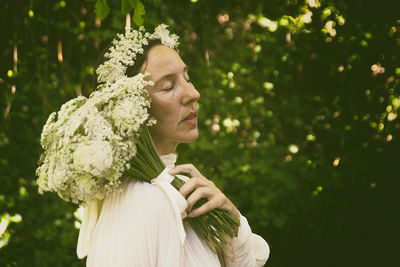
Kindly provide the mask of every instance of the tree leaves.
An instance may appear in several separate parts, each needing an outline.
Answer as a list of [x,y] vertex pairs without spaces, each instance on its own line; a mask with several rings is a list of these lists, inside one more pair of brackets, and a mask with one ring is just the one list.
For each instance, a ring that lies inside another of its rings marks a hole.
[[[121,11],[123,15],[130,13],[133,9],[134,13],[133,17],[133,21],[137,26],[141,26],[144,22],[145,8],[143,4],[140,0],[121,0]],[[102,20],[108,16],[110,12],[110,8],[108,5],[107,0],[97,0],[95,7],[95,12],[98,17]]]
[[140,0],[136,0],[136,8],[134,10],[134,15],[133,20],[136,25],[141,26],[143,24],[144,20],[143,15],[144,17],[145,11],[145,10],[144,6]]
[[97,0],[95,7],[95,12],[98,17],[102,20],[110,13],[110,9],[107,3],[107,0]]
[[136,0],[121,0],[121,11],[124,15],[132,11],[136,6],[138,1]]

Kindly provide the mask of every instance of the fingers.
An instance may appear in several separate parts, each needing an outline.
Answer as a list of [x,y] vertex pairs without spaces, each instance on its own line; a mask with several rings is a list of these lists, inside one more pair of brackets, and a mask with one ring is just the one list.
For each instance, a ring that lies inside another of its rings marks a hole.
[[[217,208],[220,208],[228,211],[234,216],[239,218],[240,215],[233,203],[219,190],[213,182],[209,180],[205,177],[198,171],[196,167],[191,164],[183,164],[181,165],[176,165],[173,169],[169,170],[169,174],[173,176],[177,174],[184,173],[188,174],[191,178],[180,188],[179,192],[183,195],[185,199],[187,198],[188,207],[187,210],[189,212],[188,217],[195,217],[206,213]],[[199,207],[192,211],[191,210],[195,204],[202,198],[208,199],[208,201]],[[188,198],[188,196],[192,191],[192,193]]]
[[207,202],[198,208],[188,213],[187,217],[196,217],[206,213],[216,208],[217,207],[213,207],[212,203],[208,202]]
[[[212,198],[208,200],[208,201],[201,206],[194,210],[190,212],[189,211],[188,217],[194,217],[199,216],[213,210],[217,208],[221,208],[221,207],[223,203],[223,195],[212,195]],[[201,198],[200,196],[198,200],[193,199],[194,203],[196,203]]]
[[212,193],[210,188],[206,187],[201,187],[197,189],[187,198],[187,205],[188,203],[187,210],[190,211],[191,211],[193,207],[196,202],[203,198],[207,198],[212,197],[213,193]]
[[195,177],[193,176],[200,177],[204,177],[197,169],[194,165],[190,164],[181,164],[183,165],[178,165],[173,168],[174,169],[169,170],[169,174],[173,176],[180,173],[186,173],[190,175],[190,177]]
[[[187,181],[181,189],[183,191],[182,194],[186,197],[191,192],[192,192],[187,198],[187,205],[188,203],[187,211],[189,212],[188,217],[195,217],[201,215],[210,211],[216,208],[223,208],[227,199],[223,193],[218,189],[212,181],[209,181],[195,177]],[[208,201],[199,207],[192,211],[193,207],[200,199],[208,199]]]
[[196,189],[196,188],[203,187],[215,186],[213,182],[206,179],[197,177],[194,177],[187,181],[186,181],[184,185],[180,188],[179,192],[186,198],[188,194]]

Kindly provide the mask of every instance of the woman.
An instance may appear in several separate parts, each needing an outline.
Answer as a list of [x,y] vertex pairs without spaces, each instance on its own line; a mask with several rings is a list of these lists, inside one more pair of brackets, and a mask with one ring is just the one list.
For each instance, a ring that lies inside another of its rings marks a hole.
[[[86,250],[78,243],[78,257],[87,256],[87,266],[203,266],[263,266],[269,255],[269,247],[261,237],[252,233],[245,217],[243,217],[235,206],[213,183],[205,177],[191,164],[174,166],[177,157],[173,154],[180,143],[192,142],[198,137],[197,118],[197,105],[200,95],[188,78],[188,68],[174,49],[155,41],[146,46],[142,56],[137,58],[133,69],[126,70],[129,76],[138,72],[151,73],[149,77],[155,84],[148,89],[151,99],[151,108],[150,113],[158,122],[150,128],[151,135],[160,156],[169,169],[171,175],[182,173],[189,173],[190,177],[179,176],[186,181],[179,192],[175,190],[173,198],[156,185],[136,180],[131,181],[124,187],[123,192],[114,194],[92,207],[88,214],[87,223],[80,232],[88,232],[88,227],[94,229],[89,238],[89,245]],[[229,241],[223,252],[224,256],[220,258],[200,239],[190,226],[182,221],[185,216],[194,217],[201,215],[216,208],[227,210],[240,220],[240,226],[236,231],[236,236]],[[209,202],[196,209],[192,210],[193,205],[201,198],[207,198]],[[182,218],[177,218],[172,215],[176,206],[181,210]],[[178,234],[179,230],[185,232],[182,239]]]

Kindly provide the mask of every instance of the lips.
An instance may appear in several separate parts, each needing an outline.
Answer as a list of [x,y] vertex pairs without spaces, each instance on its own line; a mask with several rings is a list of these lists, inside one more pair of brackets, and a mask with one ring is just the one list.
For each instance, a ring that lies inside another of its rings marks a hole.
[[193,119],[197,117],[197,113],[196,112],[192,112],[183,120],[188,120]]
[[188,116],[183,119],[183,121],[188,121],[189,119],[189,121],[197,118],[197,112],[191,112]]

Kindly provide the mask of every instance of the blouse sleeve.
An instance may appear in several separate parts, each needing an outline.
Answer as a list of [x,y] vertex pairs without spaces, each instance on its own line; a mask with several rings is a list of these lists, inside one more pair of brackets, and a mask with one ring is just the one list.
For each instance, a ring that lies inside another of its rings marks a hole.
[[253,234],[249,225],[246,218],[242,215],[240,215],[240,226],[238,230],[238,236],[230,239],[227,246],[225,246],[224,250],[226,265],[227,267],[252,266],[264,266],[269,256],[270,251],[267,242],[260,236],[256,234]]
[[148,183],[136,182],[129,184],[123,193],[114,195],[103,204],[102,211],[94,235],[94,239],[90,248],[87,260],[87,266],[91,267],[122,266],[120,267],[137,266],[155,266],[159,267],[170,266],[182,266],[183,248],[181,240],[177,234],[179,228],[173,213],[173,209],[165,193],[158,187]]

